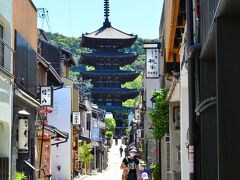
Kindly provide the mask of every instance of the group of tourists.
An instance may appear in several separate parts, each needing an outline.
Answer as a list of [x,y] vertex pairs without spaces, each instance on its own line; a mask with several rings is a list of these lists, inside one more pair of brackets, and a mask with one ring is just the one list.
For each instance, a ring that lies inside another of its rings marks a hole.
[[[137,151],[136,147],[130,147],[128,150],[127,146],[124,150],[125,154],[125,156],[123,159],[120,167],[123,171],[122,176],[122,180],[150,180],[148,175],[149,174],[144,171],[144,166],[141,166],[138,158],[137,157]],[[119,149],[120,153],[121,158],[122,157],[123,151],[123,149],[121,145]]]

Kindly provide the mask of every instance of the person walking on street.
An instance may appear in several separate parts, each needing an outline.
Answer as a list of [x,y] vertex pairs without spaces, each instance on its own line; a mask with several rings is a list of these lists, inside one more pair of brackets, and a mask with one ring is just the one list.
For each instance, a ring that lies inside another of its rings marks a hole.
[[128,155],[128,148],[126,146],[124,150],[125,156],[126,158]]
[[139,164],[139,160],[136,158],[136,154],[137,150],[135,148],[131,148],[129,152],[129,156],[125,157],[122,162],[120,168],[124,170],[123,171],[122,180],[140,180]]
[[119,149],[120,153],[120,157],[122,157],[123,149],[121,145]]
[[118,145],[118,138],[116,134],[115,139],[115,145]]

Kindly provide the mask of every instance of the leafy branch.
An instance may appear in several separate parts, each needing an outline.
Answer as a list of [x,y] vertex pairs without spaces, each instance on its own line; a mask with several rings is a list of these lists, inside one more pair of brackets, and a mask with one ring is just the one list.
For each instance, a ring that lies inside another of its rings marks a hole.
[[155,106],[151,112],[150,111],[150,115],[152,122],[153,127],[154,125],[153,134],[154,138],[157,139],[161,139],[165,134],[169,132],[169,106],[167,101],[166,100],[167,95],[168,91],[164,89],[159,90],[161,91],[156,91],[153,93],[153,97],[155,100]]

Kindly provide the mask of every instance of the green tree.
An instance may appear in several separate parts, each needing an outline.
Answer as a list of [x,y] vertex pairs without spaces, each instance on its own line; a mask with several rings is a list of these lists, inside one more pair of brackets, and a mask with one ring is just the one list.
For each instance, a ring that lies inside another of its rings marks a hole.
[[79,157],[80,160],[84,163],[85,167],[85,175],[87,172],[87,170],[91,161],[93,160],[93,155],[91,153],[91,148],[92,150],[91,144],[88,144],[84,141],[83,145],[79,147],[78,153]]
[[[126,84],[122,85],[123,88],[134,89],[140,89],[142,87],[143,79],[143,72],[140,73],[140,74],[134,81],[125,83]],[[134,107],[134,103],[137,107],[139,105],[141,98],[140,94],[139,96],[138,96],[134,99],[130,99],[124,102],[123,101],[123,106],[130,107]]]
[[111,139],[112,135],[113,137],[113,132],[111,131],[106,131],[105,134],[106,137],[107,135],[108,139]]
[[154,125],[153,134],[154,138],[157,139],[161,139],[165,134],[169,132],[169,106],[167,101],[166,100],[167,95],[168,91],[164,89],[159,90],[161,91],[155,91],[153,94],[154,99],[155,97],[155,106],[151,112],[150,111],[150,115],[152,122],[153,127]]
[[114,118],[105,118],[105,122],[107,131],[109,131],[114,132],[116,127],[116,122]]

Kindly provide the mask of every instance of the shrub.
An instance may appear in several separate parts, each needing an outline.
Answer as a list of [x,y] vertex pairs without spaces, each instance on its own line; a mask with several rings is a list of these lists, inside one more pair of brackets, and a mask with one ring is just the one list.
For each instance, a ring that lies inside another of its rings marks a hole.
[[156,180],[160,180],[161,178],[161,170],[159,162],[154,168],[153,171],[153,179]]
[[16,172],[16,180],[26,180],[27,178],[25,174],[23,173],[25,172]]

